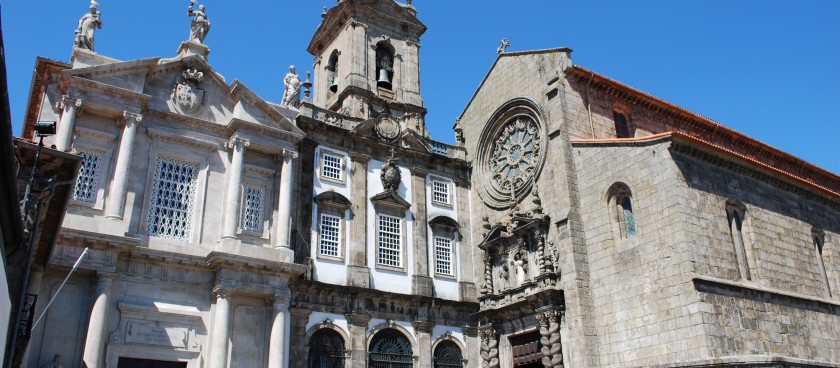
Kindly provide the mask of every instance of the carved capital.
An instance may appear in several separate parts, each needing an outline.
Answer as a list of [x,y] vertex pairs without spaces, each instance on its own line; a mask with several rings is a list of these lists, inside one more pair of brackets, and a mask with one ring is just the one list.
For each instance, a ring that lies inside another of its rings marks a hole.
[[230,299],[232,292],[232,290],[225,288],[221,286],[218,285],[213,288],[212,292],[214,296],[218,299]]
[[233,136],[225,145],[226,149],[231,149],[237,147],[235,146],[239,145],[242,147],[247,147],[251,144],[250,140],[237,136]]
[[370,315],[365,314],[357,313],[346,314],[347,322],[351,325],[359,327],[366,327],[371,319]]
[[371,158],[372,157],[368,155],[363,153],[352,151],[349,153],[349,157],[350,155],[352,161],[357,163],[366,164]]
[[283,148],[281,155],[281,156],[284,160],[288,159],[289,160],[294,160],[298,158],[299,154],[298,152],[290,150],[284,149]]
[[435,323],[422,321],[416,320],[418,321],[413,321],[412,324],[415,330],[419,332],[426,333],[431,333],[435,325]]
[[143,119],[143,115],[138,113],[133,113],[128,111],[124,111],[123,113],[123,117],[125,120],[127,122],[131,120],[135,121],[136,123],[140,123]]
[[61,100],[56,103],[56,107],[59,109],[63,109],[73,107],[77,109],[81,107],[83,103],[82,99],[74,98],[68,95],[62,95]]

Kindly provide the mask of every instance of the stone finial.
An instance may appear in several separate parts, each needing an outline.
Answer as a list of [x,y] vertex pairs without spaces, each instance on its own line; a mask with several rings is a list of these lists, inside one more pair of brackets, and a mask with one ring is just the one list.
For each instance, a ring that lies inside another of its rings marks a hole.
[[310,79],[311,75],[311,71],[307,71],[306,74],[306,79],[303,83],[302,86],[304,89],[304,101],[310,101],[311,89],[311,88],[313,84]]
[[188,8],[188,16],[193,18],[191,24],[189,41],[194,43],[203,44],[203,42],[209,32],[211,24],[206,14],[206,10],[204,5],[199,5],[197,10],[193,10],[193,6],[197,4],[197,0],[191,0],[191,4]]
[[324,6],[323,9],[321,16],[322,18],[322,22],[323,20],[327,15],[327,6]]
[[82,16],[79,20],[75,34],[74,47],[87,50],[94,51],[94,43],[95,29],[102,29],[101,13],[96,9],[100,5],[98,2],[91,0],[90,12]]
[[538,186],[535,184],[531,194],[531,202],[532,202],[534,206],[533,210],[532,210],[534,214],[541,214],[543,213],[543,209],[541,205],[542,203],[538,193]]
[[502,38],[500,42],[500,46],[497,49],[497,53],[499,54],[503,54],[507,52],[507,48],[510,46],[510,42],[505,38]]

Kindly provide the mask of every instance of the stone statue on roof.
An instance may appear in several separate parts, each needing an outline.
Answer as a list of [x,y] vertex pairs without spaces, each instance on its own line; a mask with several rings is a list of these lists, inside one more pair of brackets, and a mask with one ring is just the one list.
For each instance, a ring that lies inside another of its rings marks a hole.
[[300,88],[302,84],[294,65],[291,65],[289,71],[284,78],[284,94],[281,102],[283,106],[296,107],[300,104]]
[[189,41],[203,44],[203,42],[209,32],[211,24],[206,14],[206,10],[204,5],[199,5],[198,10],[194,10],[193,7],[197,2],[197,0],[191,0],[191,4],[188,9],[188,16],[193,18],[191,23],[190,36]]
[[102,29],[101,13],[96,8],[100,5],[96,1],[92,0],[90,7],[90,12],[81,17],[78,23],[75,33],[74,47],[87,50],[94,51],[94,41],[95,29]]

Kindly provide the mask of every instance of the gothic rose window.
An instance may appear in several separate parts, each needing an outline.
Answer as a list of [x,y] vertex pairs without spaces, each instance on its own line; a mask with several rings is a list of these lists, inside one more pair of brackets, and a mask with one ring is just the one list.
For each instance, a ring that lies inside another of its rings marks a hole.
[[540,140],[539,127],[529,116],[518,116],[507,124],[501,131],[494,145],[490,162],[490,171],[492,183],[495,189],[502,193],[509,193],[521,189],[533,179],[540,159]]

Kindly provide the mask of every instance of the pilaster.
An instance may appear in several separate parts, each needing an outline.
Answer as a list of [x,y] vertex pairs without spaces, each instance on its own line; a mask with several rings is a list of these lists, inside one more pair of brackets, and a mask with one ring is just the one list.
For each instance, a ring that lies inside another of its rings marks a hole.
[[124,125],[114,172],[114,177],[109,195],[109,201],[106,210],[106,218],[116,220],[122,220],[124,211],[128,177],[131,164],[136,133],[137,128],[143,119],[143,115],[126,111],[123,114]]
[[428,170],[414,166],[411,170],[412,175],[411,180],[412,190],[413,196],[412,200],[414,209],[414,242],[413,246],[414,262],[414,275],[412,275],[412,293],[416,295],[429,296],[434,296],[434,284],[432,279],[429,275],[429,264],[428,225],[426,201],[426,188],[425,181],[428,174]]
[[83,362],[86,367],[91,368],[105,368],[104,355],[108,329],[107,322],[110,307],[111,287],[113,280],[113,276],[109,274],[98,274],[96,288],[94,296],[94,302],[89,321],[83,356]]
[[82,107],[82,100],[70,97],[69,95],[63,95],[57,106],[63,110],[57,131],[55,143],[56,145],[56,149],[60,151],[69,151],[72,144],[75,120],[78,109]]
[[367,256],[366,252],[367,236],[367,165],[370,159],[368,155],[356,152],[350,152],[352,164],[351,174],[352,178],[351,198],[352,204],[352,215],[350,237],[347,247],[349,262],[347,269],[347,285],[366,288],[370,285],[370,270],[367,266]]
[[355,313],[346,315],[350,334],[351,358],[350,357],[351,368],[360,368],[367,367],[367,363],[366,359],[367,355],[367,349],[366,342],[368,322],[372,319],[368,314]]

